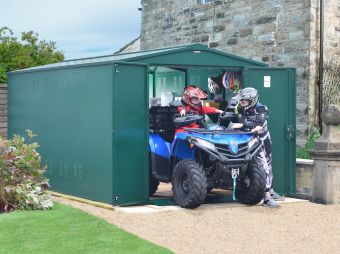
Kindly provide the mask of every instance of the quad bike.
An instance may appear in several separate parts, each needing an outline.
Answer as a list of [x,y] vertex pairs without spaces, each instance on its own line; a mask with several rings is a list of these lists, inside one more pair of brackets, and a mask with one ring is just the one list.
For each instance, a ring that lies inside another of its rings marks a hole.
[[[150,195],[154,194],[157,190],[159,182],[171,182],[175,203],[184,208],[196,208],[204,202],[207,193],[214,188],[233,190],[234,197],[242,204],[255,205],[262,200],[265,189],[265,174],[261,164],[255,157],[263,146],[263,142],[258,138],[257,134],[244,130],[234,130],[226,128],[235,118],[235,114],[231,112],[226,112],[220,116],[216,125],[206,126],[203,121],[203,116],[194,115],[178,116],[177,107],[173,106],[162,107],[156,106],[150,109],[149,153],[150,157]],[[194,122],[200,123],[202,128],[191,129],[187,128],[185,132],[181,132],[174,135],[176,128],[187,125]]]

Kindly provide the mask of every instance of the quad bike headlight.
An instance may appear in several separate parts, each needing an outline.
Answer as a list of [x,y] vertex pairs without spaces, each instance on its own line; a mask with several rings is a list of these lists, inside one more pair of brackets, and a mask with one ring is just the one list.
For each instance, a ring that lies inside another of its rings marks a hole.
[[251,149],[254,145],[258,143],[258,139],[257,138],[253,138],[249,141],[248,146],[248,148]]
[[216,148],[214,144],[210,142],[203,139],[197,138],[197,142],[202,146],[208,149],[212,150],[216,150]]

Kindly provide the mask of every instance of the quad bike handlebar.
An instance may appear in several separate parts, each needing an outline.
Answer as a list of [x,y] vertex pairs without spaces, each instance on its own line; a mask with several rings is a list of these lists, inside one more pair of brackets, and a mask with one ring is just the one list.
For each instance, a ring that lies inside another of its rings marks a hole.
[[[179,115],[181,114],[175,114],[173,118],[173,121],[176,127],[177,128],[187,126],[191,124],[196,122],[197,123],[203,128],[207,129],[208,127],[204,121],[204,116],[195,114],[193,113],[188,113],[184,116]],[[238,118],[236,113],[235,112],[231,112],[226,110],[222,112],[224,113],[219,113],[217,124],[217,125],[221,126],[228,127],[230,123],[233,123],[238,122],[237,119]],[[249,132],[252,130],[248,128],[241,128],[240,131],[245,132]],[[256,137],[258,134],[257,132],[253,132],[253,133]]]
[[235,122],[237,118],[237,115],[233,112],[225,111],[222,113],[220,113],[218,119],[217,124],[221,126],[227,127],[228,126],[230,122]]
[[178,127],[181,127],[186,126],[193,123],[197,122],[199,123],[203,122],[203,119],[204,117],[200,115],[196,115],[191,113],[189,113],[184,116],[182,116],[179,114],[175,114],[174,117],[174,123],[178,129]]

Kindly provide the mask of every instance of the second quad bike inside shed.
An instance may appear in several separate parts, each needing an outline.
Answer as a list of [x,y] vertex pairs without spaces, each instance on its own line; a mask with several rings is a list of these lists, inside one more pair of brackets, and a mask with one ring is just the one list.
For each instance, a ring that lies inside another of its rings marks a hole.
[[[262,200],[265,189],[265,175],[262,166],[255,157],[264,144],[255,134],[245,130],[241,131],[226,128],[235,116],[229,112],[221,115],[217,125],[206,126],[202,120],[203,116],[191,115],[176,118],[177,107],[173,106],[163,107],[157,106],[150,109],[150,131],[149,140],[150,162],[150,195],[156,192],[159,182],[171,182],[175,201],[180,206],[186,208],[196,208],[204,202],[207,193],[214,188],[234,190],[238,201],[248,205],[255,205]],[[194,129],[188,129],[184,132],[179,133],[174,137],[176,127],[185,126],[193,122],[201,123],[202,128]]]

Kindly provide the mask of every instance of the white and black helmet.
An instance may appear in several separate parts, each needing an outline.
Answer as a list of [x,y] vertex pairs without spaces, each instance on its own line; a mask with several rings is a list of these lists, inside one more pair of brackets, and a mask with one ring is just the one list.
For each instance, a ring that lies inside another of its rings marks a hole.
[[220,93],[220,88],[219,84],[215,81],[214,82],[213,78],[209,77],[208,80],[208,87],[209,91],[213,94],[217,94]]
[[[242,89],[239,93],[238,100],[249,100],[249,104],[245,107],[243,108],[246,110],[253,107],[257,104],[259,97],[258,92],[255,88],[249,87]],[[239,106],[240,108],[240,105]]]

